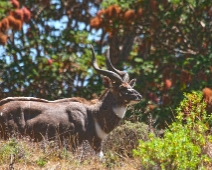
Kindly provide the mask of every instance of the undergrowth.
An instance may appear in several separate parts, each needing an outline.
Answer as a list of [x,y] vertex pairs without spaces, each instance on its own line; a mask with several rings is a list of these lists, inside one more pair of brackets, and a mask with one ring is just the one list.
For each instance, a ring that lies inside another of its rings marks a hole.
[[27,169],[42,169],[49,170],[47,169],[61,170],[59,169],[68,170],[74,170],[83,169],[87,170],[92,169],[99,170],[110,169],[135,170],[139,168],[140,166],[139,160],[132,157],[132,149],[138,146],[138,139],[142,139],[146,140],[148,136],[147,125],[140,123],[134,123],[126,122],[120,126],[111,133],[103,144],[103,151],[105,155],[103,161],[99,161],[95,154],[86,141],[85,143],[74,152],[69,149],[68,144],[62,147],[60,141],[43,141],[39,143],[32,142],[26,137],[23,138],[17,137],[21,135],[13,135],[8,141],[0,140],[0,169]]
[[202,100],[202,94],[197,92],[191,92],[193,93],[186,94],[184,99],[176,110],[176,121],[173,123],[165,130],[163,138],[156,137],[153,133],[149,134],[149,140],[147,141],[140,140],[138,148],[133,150],[134,155],[139,157],[141,162],[142,167],[149,170],[153,169],[164,170],[183,170],[212,169],[212,158],[210,154],[212,148],[210,148],[212,140],[210,129],[212,119],[212,115],[207,115],[205,110],[206,104]]

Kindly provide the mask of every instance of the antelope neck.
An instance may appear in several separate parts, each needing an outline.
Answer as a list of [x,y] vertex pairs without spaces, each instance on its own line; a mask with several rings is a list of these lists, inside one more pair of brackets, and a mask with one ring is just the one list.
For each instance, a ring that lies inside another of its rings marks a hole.
[[99,108],[94,117],[95,128],[97,136],[101,139],[103,139],[117,126],[118,126],[121,120],[124,116],[126,111],[126,106],[123,102],[119,100],[119,98],[115,96],[109,90],[104,93],[104,96],[101,96],[101,99],[99,103]]
[[112,116],[109,114],[114,114],[119,118],[121,119],[124,118],[127,106],[118,96],[116,96],[110,92],[109,88],[108,91],[107,89],[101,97],[101,100],[104,101],[104,105],[102,105],[102,109],[99,110],[108,110],[108,112],[111,112],[106,114],[108,115],[104,115],[106,116]]
[[121,119],[124,118],[126,111],[126,106],[120,105],[118,106],[113,106],[112,109],[116,116],[117,116]]

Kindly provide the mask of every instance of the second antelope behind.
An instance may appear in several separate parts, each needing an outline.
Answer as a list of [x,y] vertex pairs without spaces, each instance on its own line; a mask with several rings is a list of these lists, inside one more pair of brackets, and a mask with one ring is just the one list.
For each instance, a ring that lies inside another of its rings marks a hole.
[[[128,106],[139,102],[143,97],[133,88],[136,80],[134,79],[130,80],[128,73],[115,69],[110,60],[109,54],[106,55],[106,61],[108,66],[108,70],[100,69],[97,63],[93,47],[92,48],[92,63],[95,70],[105,78],[105,85],[107,88],[95,102],[91,102],[83,98],[77,97],[56,100],[54,101],[48,101],[48,100],[30,97],[9,97],[0,101],[0,119],[1,133],[0,131],[1,138],[7,139],[11,134],[17,131],[22,135],[29,136],[37,141],[41,141],[45,136],[49,139],[53,139],[57,136],[62,140],[65,138],[70,140],[70,136],[77,136],[78,145],[84,140],[87,140],[98,155],[102,157],[101,145],[102,141],[114,128],[118,126],[121,120],[124,116]],[[71,139],[73,147],[77,144]]]

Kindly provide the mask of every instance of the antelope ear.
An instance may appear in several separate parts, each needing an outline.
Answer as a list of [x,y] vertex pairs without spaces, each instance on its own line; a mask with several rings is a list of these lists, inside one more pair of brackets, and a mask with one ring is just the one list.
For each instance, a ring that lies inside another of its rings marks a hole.
[[103,77],[103,83],[105,87],[106,88],[112,87],[111,86],[111,81],[108,77],[104,76]]
[[136,82],[136,79],[132,79],[131,81],[130,79],[129,85],[132,87],[134,87]]

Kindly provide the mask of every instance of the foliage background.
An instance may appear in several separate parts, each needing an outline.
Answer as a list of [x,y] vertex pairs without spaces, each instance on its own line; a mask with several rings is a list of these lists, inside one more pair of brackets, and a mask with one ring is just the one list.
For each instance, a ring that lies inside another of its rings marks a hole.
[[[201,90],[205,87],[212,87],[211,75],[212,71],[211,62],[212,58],[211,45],[212,4],[211,0],[134,0],[130,1],[122,0],[110,0],[106,1],[98,0],[19,0],[20,8],[26,7],[31,13],[31,19],[23,24],[20,30],[9,28],[6,31],[1,28],[0,33],[7,34],[7,44],[2,43],[0,47],[0,99],[10,96],[33,96],[52,100],[66,97],[79,96],[89,99],[95,98],[102,92],[102,86],[101,77],[94,72],[91,66],[91,52],[88,44],[92,44],[95,48],[100,65],[105,69],[104,60],[104,54],[108,46],[110,46],[110,54],[113,63],[118,69],[128,71],[132,78],[137,77],[137,82],[136,89],[143,95],[144,100],[128,113],[128,118],[135,121],[140,120],[148,121],[149,114],[153,119],[153,124],[158,127],[163,127],[173,121],[173,116],[172,111],[179,103],[183,97],[183,92],[188,92],[194,90]],[[1,21],[14,10],[10,3],[16,0],[0,2],[1,9],[0,14]]]

